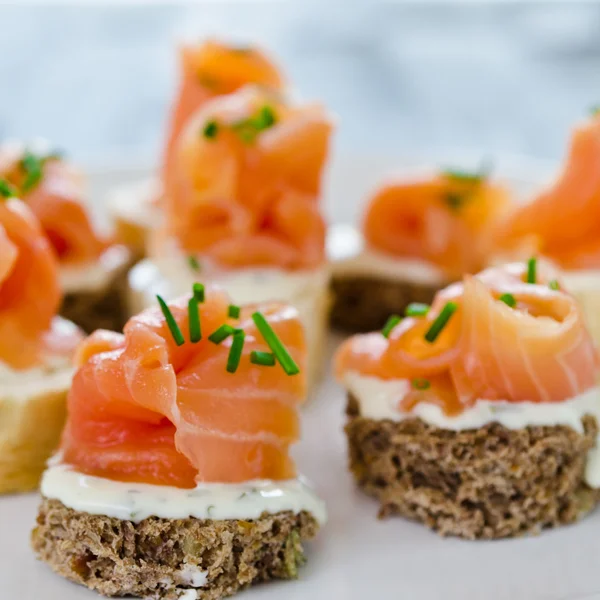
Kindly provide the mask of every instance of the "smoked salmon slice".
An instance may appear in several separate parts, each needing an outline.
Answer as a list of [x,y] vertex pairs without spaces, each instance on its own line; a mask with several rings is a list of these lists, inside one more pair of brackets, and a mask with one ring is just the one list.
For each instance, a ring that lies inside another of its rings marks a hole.
[[505,250],[530,240],[531,245],[540,253],[552,260],[564,269],[600,268],[600,230],[598,226],[600,222],[600,113],[595,112],[588,121],[577,126],[574,130],[563,170],[555,182],[528,203],[516,207],[498,227],[497,237],[500,248]]
[[51,248],[32,212],[23,202],[14,198],[0,198],[0,361],[16,369],[26,369],[42,363],[46,354],[58,350],[68,356],[80,339],[80,334],[76,329],[62,327],[56,316],[61,300],[61,295],[58,283],[58,266]]
[[170,170],[166,177],[165,202],[170,232],[177,238],[184,251],[204,254],[226,268],[261,265],[276,265],[288,269],[314,267],[324,261],[325,224],[317,203],[321,178],[328,149],[331,125],[322,108],[316,106],[298,107],[288,105],[279,95],[256,87],[247,87],[232,94],[219,97],[205,104],[191,119],[179,138]]
[[83,204],[84,188],[82,175],[62,158],[52,154],[33,153],[21,147],[6,146],[0,149],[0,178],[4,179],[14,188],[15,192],[30,208],[41,225],[61,263],[74,263],[95,260],[106,247],[106,243],[95,230]]
[[422,259],[443,269],[451,279],[466,273],[475,273],[484,266],[489,250],[489,235],[498,218],[505,213],[511,203],[509,194],[502,187],[487,180],[486,175],[470,174],[448,171],[427,179],[404,182],[392,182],[383,186],[370,201],[364,218],[363,227],[365,239],[370,247],[388,254],[404,258]]
[[548,266],[533,259],[527,266],[517,263],[487,270],[475,276],[466,275],[463,281],[439,292],[431,308],[420,316],[411,316],[399,321],[391,331],[354,336],[342,344],[336,355],[336,373],[340,379],[349,371],[383,379],[404,379],[412,382],[412,391],[404,398],[399,398],[399,410],[409,410],[417,401],[439,404],[447,414],[456,414],[480,400],[496,400],[512,402],[560,402],[578,395],[595,386],[599,364],[598,355],[576,301],[562,289],[558,281],[547,276],[556,272]]
[[177,139],[191,116],[207,101],[217,96],[232,93],[247,84],[256,84],[274,89],[282,89],[283,80],[277,67],[259,49],[248,47],[239,47],[223,44],[212,39],[195,46],[185,46],[180,50],[181,79],[170,121],[164,158],[164,176],[171,170],[171,162]]
[[[164,315],[159,308],[148,309],[128,322],[122,334],[100,331],[89,337],[78,350],[79,367],[68,400],[69,415],[62,442],[63,460],[83,472],[116,480],[141,482],[190,488],[198,482],[237,482],[255,479],[287,479],[295,476],[295,467],[288,453],[289,446],[299,438],[298,406],[307,392],[304,371],[305,340],[296,309],[276,304],[242,308],[238,318],[228,317],[230,302],[228,295],[217,287],[207,287],[204,301],[198,305],[203,339],[193,344],[186,336],[185,343],[177,345]],[[270,348],[257,327],[252,314],[260,312],[300,367],[300,374],[288,375],[279,365],[263,366],[252,361],[253,352],[269,352]],[[235,335],[217,344],[208,337],[225,324],[245,335],[237,370],[231,372],[226,368]],[[189,330],[189,296],[169,303],[170,312],[182,333]]]

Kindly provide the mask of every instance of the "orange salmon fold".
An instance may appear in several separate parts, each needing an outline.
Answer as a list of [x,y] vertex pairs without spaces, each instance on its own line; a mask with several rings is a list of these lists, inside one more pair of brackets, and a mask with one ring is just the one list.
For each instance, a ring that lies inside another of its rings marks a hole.
[[[189,488],[200,482],[238,482],[256,479],[286,479],[296,476],[295,466],[288,453],[290,445],[299,439],[298,406],[306,395],[304,334],[295,309],[277,304],[243,308],[239,320],[228,319],[229,296],[216,287],[207,287],[204,303],[200,304],[200,318],[203,336],[201,342],[176,346],[160,308],[149,309],[128,321],[123,334],[100,331],[93,334],[80,346],[78,354],[79,365],[68,400],[69,417],[62,441],[64,460],[82,472],[121,481],[133,481]],[[251,318],[253,310],[260,310],[300,367],[300,374],[290,376],[278,365],[267,367],[250,363],[251,351],[270,351]],[[206,338],[224,322],[245,331],[245,341],[239,367],[234,374],[226,370],[232,337],[217,345]],[[184,336],[188,340],[188,298],[182,298],[168,304]]]
[[563,169],[557,180],[530,202],[517,207],[498,228],[497,235],[498,244],[501,249],[508,249],[529,242],[538,252],[551,259],[562,268],[571,270],[600,267],[600,113],[596,113],[586,122],[579,125],[574,129]]
[[214,99],[199,110],[189,122],[178,141],[176,155],[166,181],[165,200],[169,231],[177,238],[184,251],[208,256],[221,266],[233,268],[262,265],[276,265],[286,269],[312,268],[324,261],[325,224],[318,206],[321,177],[327,155],[332,124],[320,106],[290,106],[277,94],[255,87],[247,87],[232,94]]
[[247,84],[256,84],[275,89],[281,89],[284,83],[278,68],[258,49],[249,47],[243,48],[224,44],[211,39],[198,45],[183,46],[180,51],[180,83],[170,120],[164,158],[164,176],[166,177],[171,168],[171,163],[177,139],[189,119],[205,102],[217,96],[231,93]]
[[[538,267],[537,283],[527,283],[525,265],[519,263],[487,270],[475,276],[465,276],[463,283],[454,284],[439,292],[430,310],[425,316],[404,318],[386,338],[380,333],[354,336],[342,344],[336,355],[335,370],[340,379],[348,370],[383,379],[407,379],[415,385],[405,398],[399,398],[399,410],[407,411],[420,401],[438,404],[449,415],[458,414],[479,400],[495,400],[513,402],[561,402],[587,391],[596,384],[599,362],[597,351],[585,326],[582,314],[575,300],[561,288],[553,289],[548,284],[551,268],[542,262]],[[426,334],[450,301],[457,308],[433,342],[426,339]]]
[[483,177],[471,176],[456,176],[449,173],[442,173],[431,178],[406,182],[392,182],[383,186],[370,201],[363,222],[363,231],[367,244],[375,249],[394,256],[424,260],[442,269],[450,279],[480,270],[486,263],[489,251],[489,235],[495,222],[510,206],[511,200],[507,191]]
[[13,198],[0,201],[0,361],[16,369],[26,369],[38,365],[47,353],[70,354],[81,337],[77,330],[60,328],[60,321],[56,316],[62,299],[58,283],[58,265],[51,248],[32,212],[22,201]]
[[[16,193],[30,208],[39,222],[61,263],[77,263],[96,259],[108,245],[95,230],[83,203],[84,189],[82,176],[76,169],[59,157],[28,152],[21,148],[0,147],[0,179],[4,179],[15,188]],[[39,177],[35,179],[33,184],[27,182],[29,175],[26,165],[27,156],[33,161],[32,169],[39,169]]]

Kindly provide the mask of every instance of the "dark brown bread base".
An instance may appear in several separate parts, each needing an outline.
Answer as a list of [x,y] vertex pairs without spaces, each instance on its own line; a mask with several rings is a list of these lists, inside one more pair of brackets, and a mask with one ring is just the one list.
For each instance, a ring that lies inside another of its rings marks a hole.
[[106,329],[114,331],[121,331],[129,316],[127,309],[127,274],[133,263],[133,259],[116,272],[107,286],[98,290],[69,292],[65,294],[60,311],[61,316],[75,323],[87,333],[91,333],[97,329]]
[[430,303],[438,290],[445,287],[446,283],[441,283],[436,286],[412,283],[407,281],[389,280],[376,277],[337,275],[333,275],[331,282],[331,287],[333,294],[333,304],[331,312],[331,320],[332,326],[344,331],[355,332],[373,331],[381,328],[391,314],[403,314],[406,306],[412,302]]
[[316,520],[309,512],[266,514],[255,520],[200,520],[191,518],[172,520],[153,517],[138,523],[84,513],[69,509],[59,501],[43,498],[35,527],[32,533],[32,546],[39,559],[45,561],[58,574],[108,596],[130,595],[147,598],[174,600],[192,586],[182,578],[182,570],[188,565],[208,572],[206,584],[199,590],[202,600],[215,600],[232,594],[241,588],[256,582],[277,578],[287,579],[296,578],[298,566],[304,562],[302,542],[314,537],[318,528]]
[[470,539],[507,537],[539,532],[543,529],[574,522],[592,510],[598,501],[598,493],[585,485],[583,477],[587,453],[594,445],[598,428],[594,417],[586,416],[583,421],[586,432],[582,435],[565,426],[528,427],[520,430],[509,430],[498,424],[491,424],[479,429],[455,432],[431,427],[418,418],[401,421],[375,420],[361,417],[357,402],[350,397],[348,407],[349,420],[345,429],[349,444],[350,468],[359,486],[367,493],[377,498],[381,502],[380,517],[396,514],[419,521],[443,535],[454,535]]

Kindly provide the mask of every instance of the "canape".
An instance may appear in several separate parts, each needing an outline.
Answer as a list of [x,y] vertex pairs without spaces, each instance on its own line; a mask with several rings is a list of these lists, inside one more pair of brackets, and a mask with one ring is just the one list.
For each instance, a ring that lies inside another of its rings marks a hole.
[[591,333],[597,344],[600,343],[600,238],[600,131],[600,112],[595,111],[586,122],[579,125],[574,130],[563,170],[556,181],[529,202],[515,207],[506,220],[501,223],[498,238],[503,249],[512,248],[512,254],[535,251],[549,258],[563,270],[565,285],[581,304]]
[[56,316],[60,302],[57,262],[37,221],[25,204],[13,198],[9,198],[8,183],[0,182],[0,493],[24,492],[36,488],[48,457],[56,449],[65,419],[67,393],[73,372],[70,361],[76,345],[83,336],[74,325]]
[[179,52],[180,80],[167,130],[161,172],[157,178],[133,183],[116,189],[109,198],[109,209],[114,220],[117,239],[132,248],[138,258],[145,256],[150,232],[161,225],[162,215],[162,197],[164,177],[170,170],[178,137],[189,119],[204,103],[217,96],[233,92],[247,84],[252,83],[280,90],[284,84],[278,69],[268,57],[256,48],[228,45],[211,39],[200,44],[183,46]]
[[131,263],[131,252],[123,245],[112,244],[97,231],[93,225],[84,202],[85,192],[82,174],[57,154],[49,151],[46,143],[38,143],[30,149],[19,143],[3,145],[0,151],[0,175],[8,185],[11,193],[17,195],[27,203],[39,221],[59,261],[60,282],[64,295],[60,312],[62,316],[74,322],[88,332],[100,327],[111,329],[121,329],[126,318],[126,274]]
[[43,498],[32,540],[34,551],[59,574],[106,595],[130,595],[148,598],[219,599],[255,582],[276,578],[294,578],[304,558],[302,542],[313,537],[326,518],[324,505],[304,480],[298,477],[288,449],[299,437],[298,406],[306,396],[304,331],[295,308],[275,303],[242,307],[233,305],[225,291],[196,284],[192,295],[151,308],[130,319],[122,334],[98,330],[79,347],[79,366],[68,399],[68,417],[60,451],[44,475],[41,489]]
[[336,356],[337,375],[349,393],[347,432],[351,470],[359,486],[381,502],[381,516],[396,513],[422,522],[439,533],[474,539],[509,537],[572,522],[589,512],[597,503],[600,480],[598,356],[575,299],[566,293],[548,266],[531,259],[527,265],[517,263],[484,271],[438,293],[431,307],[414,307],[407,318],[392,317],[382,332],[355,335],[343,344]]
[[129,275],[132,313],[152,304],[156,294],[171,296],[183,293],[200,275],[204,281],[213,281],[226,288],[237,303],[279,300],[297,306],[306,329],[309,352],[308,379],[313,383],[321,366],[328,307],[328,270],[325,258],[325,223],[318,206],[321,176],[327,154],[332,124],[320,106],[292,106],[278,95],[261,88],[248,87],[229,95],[220,97],[206,104],[190,121],[181,135],[165,190],[164,203],[167,220],[165,227],[156,233],[149,248],[149,257],[136,265]]
[[390,313],[402,312],[410,302],[430,302],[437,291],[464,274],[476,272],[485,265],[491,225],[510,205],[508,191],[490,180],[486,172],[471,173],[448,170],[408,180],[394,180],[382,186],[369,201],[360,233],[349,226],[334,228],[329,244],[331,249],[333,306],[331,313],[332,325],[348,332],[367,331],[382,327]]

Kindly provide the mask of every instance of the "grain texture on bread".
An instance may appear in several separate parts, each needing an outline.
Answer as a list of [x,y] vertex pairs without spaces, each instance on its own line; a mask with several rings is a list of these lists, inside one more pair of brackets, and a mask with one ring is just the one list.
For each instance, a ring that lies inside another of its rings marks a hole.
[[371,276],[356,276],[345,274],[334,274],[331,281],[331,288],[333,296],[333,304],[331,314],[331,322],[334,327],[343,331],[354,332],[366,332],[380,329],[391,314],[404,314],[404,310],[411,302],[430,303],[437,291],[445,286],[445,282],[436,285],[417,283]]
[[64,389],[51,390],[34,395],[29,398],[18,398],[5,395],[0,398],[0,493],[28,492],[37,488],[48,459],[58,446],[66,418],[66,402],[67,390],[66,385]]
[[[298,567],[304,562],[302,543],[316,535],[318,524],[309,512],[266,514],[255,520],[202,520],[191,518],[174,520],[152,517],[136,523],[105,516],[92,515],[70,509],[57,500],[44,498],[38,514],[37,525],[32,534],[32,546],[38,557],[59,574],[108,596],[130,595],[147,598],[173,600],[201,583],[199,599],[214,600],[227,596],[250,584],[276,578],[296,578]],[[198,581],[198,573],[206,573],[205,581]]]
[[594,508],[598,500],[598,492],[589,488],[583,480],[588,451],[595,445],[598,426],[594,417],[586,416],[583,420],[585,433],[581,434],[566,426],[529,427],[513,431],[495,423],[474,430],[452,431],[433,427],[416,418],[399,421],[370,419],[361,416],[358,403],[350,396],[347,412],[349,419],[345,429],[349,444],[350,468],[359,486],[367,493],[377,498],[381,502],[380,517],[396,514],[419,521],[443,535],[455,535],[470,539],[483,538],[500,538],[538,532],[546,528],[575,522]]
[[61,316],[73,322],[89,334],[97,329],[106,329],[114,331],[121,331],[129,316],[127,301],[127,274],[135,259],[133,254],[129,254],[127,260],[110,272],[109,277],[104,285],[97,288],[72,290],[65,293],[60,311]]

